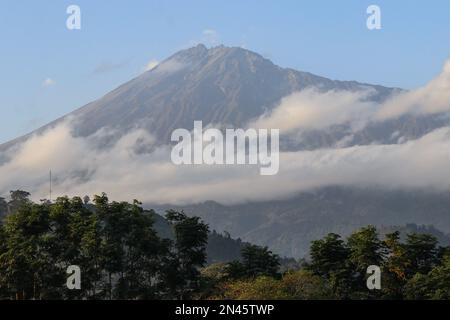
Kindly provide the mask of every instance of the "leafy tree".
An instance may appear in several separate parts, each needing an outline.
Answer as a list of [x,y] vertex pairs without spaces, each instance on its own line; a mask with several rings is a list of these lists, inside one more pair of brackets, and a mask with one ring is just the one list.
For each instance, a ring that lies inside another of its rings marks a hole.
[[368,276],[366,272],[368,267],[371,265],[375,265],[380,267],[383,261],[383,243],[379,240],[376,228],[373,226],[368,226],[357,231],[350,235],[347,241],[347,245],[349,250],[349,265],[353,272],[353,278],[352,289],[353,295],[357,296],[360,298],[373,298],[377,291],[369,291],[366,286],[366,281]]
[[246,269],[244,265],[241,261],[236,260],[230,262],[226,264],[225,269],[226,278],[231,279],[240,279],[248,277],[248,274]]
[[413,278],[409,280],[405,287],[405,297],[408,299],[413,299],[420,300],[425,299],[446,300],[450,299],[450,254],[443,256],[442,265],[437,266],[431,270],[428,274],[417,273]]
[[223,283],[217,295],[213,298],[244,300],[264,300],[281,299],[286,300],[290,299],[295,300],[308,300],[329,299],[333,298],[332,292],[323,279],[305,270],[301,270],[294,272],[290,272],[284,275],[281,279],[265,276],[261,276],[254,278],[241,279]]
[[170,210],[166,214],[166,218],[172,226],[175,234],[175,240],[170,256],[166,261],[167,273],[165,279],[170,284],[169,288],[169,292],[176,297],[181,298],[187,298],[191,292],[193,292],[199,288],[200,273],[199,269],[205,265],[206,261],[206,247],[208,239],[209,228],[197,217],[188,217],[182,212]]
[[306,270],[297,270],[299,271],[289,272],[283,275],[281,286],[284,293],[285,299],[304,300],[312,300],[333,299],[334,297],[331,289],[325,280],[320,277],[315,275],[310,272]]
[[2,224],[0,220],[0,299],[4,297],[7,297],[9,293],[8,290],[8,280],[6,276],[6,265],[2,263],[3,257],[2,257],[5,253],[7,251],[6,240],[7,240],[3,224]]
[[16,299],[25,299],[32,298],[37,299],[41,297],[42,289],[52,286],[46,277],[46,273],[53,270],[53,266],[47,258],[45,250],[46,244],[45,235],[49,229],[48,207],[41,205],[33,204],[30,202],[24,202],[17,208],[15,212],[7,217],[4,227],[4,236],[6,241],[3,246],[3,252],[0,256],[0,265],[6,279],[7,285],[12,294],[14,294]]
[[410,264],[407,273],[408,277],[412,277],[416,273],[426,274],[435,266],[438,261],[438,255],[437,240],[434,236],[427,234],[419,234],[413,233],[407,235],[406,243],[405,245],[409,262]]
[[383,282],[382,289],[384,298],[391,299],[401,299],[403,296],[403,287],[406,283],[407,279],[408,267],[411,265],[407,255],[407,249],[405,245],[400,242],[400,231],[396,231],[386,235],[383,244],[385,251],[386,257],[383,263]]
[[30,204],[30,199],[29,199],[31,195],[30,193],[22,190],[13,190],[15,191],[10,191],[10,200],[8,203],[9,211],[14,212],[24,205]]
[[260,276],[253,279],[248,278],[238,280],[224,284],[221,291],[223,296],[217,297],[222,299],[243,300],[268,300],[285,299],[287,298],[280,288],[281,282],[273,277],[264,276]]
[[254,245],[248,245],[241,251],[243,265],[246,271],[247,276],[252,277],[260,276],[264,276],[277,277],[280,264],[278,255],[274,254],[266,247],[262,247]]
[[8,205],[5,199],[6,198],[0,197],[0,221],[3,216],[7,214],[8,210]]
[[226,272],[229,278],[233,279],[246,278],[254,278],[259,276],[278,277],[280,264],[278,255],[274,254],[266,247],[262,247],[254,245],[246,245],[241,251],[242,261],[233,261],[229,263],[226,268]]
[[339,235],[330,232],[324,239],[313,241],[311,245],[310,252],[311,261],[308,267],[314,274],[319,276],[328,281],[335,295],[340,298],[347,298],[351,291],[352,279],[352,271],[348,264],[351,252]]

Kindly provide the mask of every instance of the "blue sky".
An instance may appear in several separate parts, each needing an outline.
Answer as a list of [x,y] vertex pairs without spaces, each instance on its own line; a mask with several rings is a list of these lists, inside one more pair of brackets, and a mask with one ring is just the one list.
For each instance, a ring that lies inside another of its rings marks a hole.
[[[163,59],[176,51],[199,42],[209,45],[222,43],[231,46],[242,46],[262,54],[281,66],[307,71],[335,79],[352,80],[408,88],[421,86],[438,74],[444,62],[450,55],[450,2],[444,0],[424,1],[400,1],[360,0],[270,1],[254,0],[200,1],[78,0],[66,1],[44,0],[38,1],[0,0],[0,87],[0,110],[2,115],[0,126],[0,144],[28,132],[89,102],[100,97],[117,86],[141,73],[149,61]],[[371,4],[379,5],[382,13],[382,30],[370,31],[366,28],[366,8]],[[66,8],[71,4],[79,5],[82,13],[82,30],[69,31],[66,27]]]

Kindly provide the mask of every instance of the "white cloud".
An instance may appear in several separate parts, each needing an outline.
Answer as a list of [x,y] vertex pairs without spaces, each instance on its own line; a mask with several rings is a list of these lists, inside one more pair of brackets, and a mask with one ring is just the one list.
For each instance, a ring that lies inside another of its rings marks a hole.
[[376,106],[373,102],[363,101],[373,92],[368,90],[362,90],[357,92],[343,91],[336,91],[320,92],[316,89],[307,89],[295,93],[283,99],[278,107],[262,116],[248,125],[251,127],[262,128],[276,128],[280,129],[282,133],[288,133],[292,131],[299,130],[323,129],[332,125],[354,122],[368,121]]
[[217,31],[213,29],[206,29],[202,31],[202,41],[205,45],[210,46],[215,46],[219,44],[219,35]]
[[450,111],[450,59],[445,64],[440,75],[421,88],[407,92],[405,92],[393,97],[381,106],[379,111],[376,116],[376,119],[383,120],[400,116],[407,113],[418,114],[433,114]]
[[[11,155],[13,160],[0,166],[0,194],[5,194],[10,190],[19,188],[31,191],[37,199],[45,197],[48,192],[48,172],[51,168],[55,178],[54,193],[61,195],[89,195],[107,192],[112,198],[120,200],[131,200],[135,198],[145,202],[182,204],[210,200],[214,200],[224,203],[233,203],[283,198],[308,189],[330,185],[377,186],[388,188],[403,188],[430,187],[448,190],[450,175],[447,164],[450,157],[450,127],[439,129],[417,140],[397,145],[375,145],[310,151],[284,152],[280,153],[280,172],[274,176],[260,176],[258,166],[210,166],[206,165],[192,166],[175,166],[170,162],[170,146],[155,147],[154,138],[143,130],[134,130],[116,141],[114,147],[101,149],[94,148],[95,143],[105,134],[104,130],[88,138],[72,137],[71,124],[66,122],[38,136],[32,137]],[[143,145],[154,147],[151,153],[136,153]]]
[[56,81],[50,78],[46,78],[42,83],[43,88],[44,87],[48,87],[52,86],[56,84]]
[[323,92],[313,88],[308,88],[285,97],[276,108],[264,114],[258,119],[251,122],[249,126],[265,128],[279,128],[283,134],[301,130],[325,129],[333,125],[350,124],[356,130],[363,128],[367,123],[397,118],[405,114],[428,115],[450,112],[450,59],[445,65],[440,75],[421,88],[410,91],[398,92],[390,97],[383,103],[370,102],[368,98],[374,91],[363,88],[359,91],[334,90]]
[[216,46],[220,44],[220,36],[219,34],[216,30],[209,28],[202,30],[201,35],[197,38],[189,41],[187,45],[182,47],[191,47],[195,46],[199,44],[203,44],[208,47],[211,47]]
[[[48,172],[51,168],[55,176],[54,189],[57,194],[80,195],[107,192],[112,198],[120,200],[131,200],[135,198],[145,202],[160,203],[188,203],[211,200],[227,203],[276,199],[288,196],[308,189],[332,185],[369,186],[380,186],[386,188],[434,188],[449,191],[450,171],[447,164],[450,157],[450,126],[438,129],[416,140],[406,141],[399,132],[392,135],[392,139],[400,144],[345,147],[352,138],[351,134],[341,140],[335,148],[308,151],[284,152],[280,153],[280,172],[274,176],[260,176],[258,166],[175,166],[170,162],[170,146],[156,146],[154,138],[144,130],[135,130],[118,139],[112,147],[99,149],[95,147],[109,131],[104,129],[87,138],[75,137],[71,134],[73,123],[68,121],[40,135],[32,137],[19,148],[9,152],[8,157],[13,160],[0,165],[0,195],[17,188],[28,190],[38,199],[46,196],[48,192]],[[442,74],[423,88],[398,95],[379,105],[369,102],[365,99],[370,91],[355,92],[341,91],[320,92],[309,89],[285,98],[277,108],[250,124],[258,127],[279,128],[286,133],[304,129],[322,129],[334,124],[351,123],[355,126],[412,112],[430,114],[448,111],[450,104],[449,90],[450,64],[447,63]],[[184,67],[180,61],[168,60],[157,66],[154,72],[172,72]],[[144,149],[153,151],[145,153],[135,152]]]
[[154,59],[153,59],[149,61],[144,68],[144,71],[149,71],[153,69],[157,66],[158,66],[159,63],[160,62]]

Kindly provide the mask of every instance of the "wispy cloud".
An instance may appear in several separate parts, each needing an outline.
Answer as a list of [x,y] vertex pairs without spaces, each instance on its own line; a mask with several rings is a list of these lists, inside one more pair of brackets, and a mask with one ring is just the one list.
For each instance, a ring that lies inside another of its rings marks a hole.
[[218,32],[216,30],[212,29],[206,29],[202,31],[202,41],[205,45],[210,46],[214,46],[219,44],[220,37]]
[[52,86],[56,84],[56,81],[51,78],[47,78],[42,82],[42,86],[44,87],[48,87]]
[[124,67],[129,63],[125,61],[123,62],[119,62],[115,63],[111,62],[103,62],[96,66],[93,71],[93,74],[102,74],[109,73],[115,71]]
[[367,98],[374,92],[366,88],[357,91],[335,90],[324,92],[314,88],[308,88],[285,97],[278,106],[253,121],[250,125],[263,128],[278,128],[285,134],[297,130],[323,129],[335,125],[347,124],[360,129],[370,122],[378,122],[398,118],[406,114],[421,115],[431,115],[450,112],[450,60],[445,63],[440,75],[421,88],[409,91],[399,91],[395,93],[384,102],[380,103],[374,102]]
[[425,86],[418,89],[403,93],[394,97],[388,101],[382,106],[377,114],[377,119],[383,120],[400,116],[407,113],[420,114],[433,114],[450,111],[450,59],[445,64],[440,75],[431,81]]
[[[399,143],[388,145],[378,144],[345,147],[345,142],[332,148],[307,151],[281,152],[279,174],[272,176],[260,176],[258,166],[222,166],[218,165],[176,166],[170,161],[170,146],[156,146],[154,137],[143,129],[134,130],[116,139],[113,147],[95,148],[108,134],[114,134],[104,128],[89,137],[76,137],[71,134],[75,122],[67,121],[39,135],[33,136],[16,149],[4,153],[10,161],[0,164],[0,195],[16,188],[29,190],[38,198],[45,197],[48,189],[47,173],[50,168],[55,174],[54,186],[56,193],[72,195],[96,194],[105,191],[116,199],[130,200],[136,198],[144,202],[181,204],[211,200],[228,203],[277,199],[310,189],[332,185],[367,186],[380,186],[386,188],[433,188],[449,191],[450,171],[447,164],[450,157],[450,127],[443,127],[414,140],[406,141],[399,132],[392,135]],[[450,64],[447,63],[441,75],[423,88],[400,94],[381,104],[369,103],[366,98],[370,91],[353,92],[343,91],[320,92],[315,90],[306,90],[286,98],[271,112],[254,121],[252,125],[263,127],[278,127],[288,133],[303,128],[321,129],[334,124],[359,122],[380,121],[409,113],[433,114],[450,111],[450,99],[448,87],[450,76]],[[172,72],[183,67],[179,62],[170,60],[158,66],[154,72]]]
[[203,44],[209,47],[211,47],[216,46],[220,44],[220,36],[219,32],[214,29],[210,28],[205,28],[207,29],[202,30],[201,35],[195,37],[195,39],[190,40],[186,46],[182,46],[182,48],[190,47],[195,46],[199,44]]
[[155,59],[151,59],[145,66],[143,69],[143,71],[149,71],[153,69],[157,66],[158,66],[159,63],[160,62]]
[[323,129],[332,125],[354,122],[367,121],[371,116],[376,108],[376,104],[367,100],[367,97],[373,92],[370,90],[362,90],[357,92],[343,91],[335,91],[321,92],[314,88],[310,88],[290,95],[282,100],[278,107],[271,111],[262,115],[261,117],[250,124],[251,127],[264,128],[279,128],[284,134],[300,129],[304,130]]
[[[235,203],[276,199],[314,188],[331,185],[380,186],[387,188],[434,188],[448,191],[450,178],[448,163],[450,156],[450,128],[446,127],[434,131],[417,140],[395,145],[374,145],[292,152],[281,152],[280,157],[280,172],[274,176],[261,176],[257,166],[222,166],[218,165],[176,166],[170,161],[170,146],[155,146],[155,140],[147,131],[139,129],[128,133],[117,140],[113,147],[99,149],[94,147],[108,131],[102,130],[89,137],[74,137],[72,133],[73,125],[67,121],[41,135],[34,136],[9,155],[12,160],[0,166],[0,194],[7,193],[9,189],[20,188],[31,191],[37,198],[45,196],[48,189],[47,172],[51,168],[55,175],[54,188],[58,194],[78,195],[95,194],[105,191],[116,199],[130,200],[136,198],[149,203],[174,203],[179,204],[213,200],[223,203]],[[153,151],[144,153],[138,151],[143,149]]]

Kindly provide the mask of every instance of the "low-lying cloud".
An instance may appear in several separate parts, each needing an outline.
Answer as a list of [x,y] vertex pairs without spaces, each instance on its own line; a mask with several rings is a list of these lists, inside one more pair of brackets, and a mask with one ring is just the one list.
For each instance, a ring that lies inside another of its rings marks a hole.
[[[113,143],[99,148],[103,140],[114,135],[114,131],[103,128],[90,137],[76,137],[71,133],[76,121],[67,120],[39,135],[35,135],[0,157],[9,161],[0,162],[0,195],[7,195],[9,190],[22,189],[32,192],[36,200],[48,197],[48,173],[51,169],[54,177],[53,186],[55,195],[91,195],[106,192],[114,199],[123,200],[139,199],[144,202],[182,204],[213,200],[226,204],[284,198],[302,191],[332,185],[361,186],[372,186],[388,188],[433,188],[441,190],[450,190],[450,171],[448,167],[450,156],[450,127],[443,127],[427,134],[416,140],[405,140],[398,132],[393,138],[399,143],[388,145],[371,145],[327,148],[309,151],[281,152],[279,174],[272,176],[260,176],[258,166],[246,165],[175,165],[170,161],[171,146],[156,144],[153,136],[143,129],[135,129],[122,136]],[[281,133],[289,134],[299,130],[319,130],[337,124],[349,124],[360,128],[372,121],[381,121],[407,114],[436,114],[450,111],[450,63],[447,63],[441,75],[422,88],[408,92],[401,93],[380,104],[370,102],[371,91],[363,90],[359,92],[339,91],[320,92],[314,89],[308,89],[285,98],[278,107],[248,125],[252,127],[281,129]],[[184,68],[183,64],[175,60],[159,64],[152,72],[173,72]]]
[[324,92],[316,88],[308,88],[285,97],[278,106],[252,122],[250,126],[266,128],[279,128],[285,135],[300,130],[320,130],[335,125],[347,124],[356,130],[363,128],[367,123],[383,121],[398,118],[406,114],[421,115],[431,115],[450,112],[450,59],[445,64],[441,74],[423,87],[410,91],[401,91],[394,94],[382,103],[377,103],[370,100],[373,90],[363,88],[359,91],[337,90],[332,90]]
[[308,130],[318,130],[326,128],[332,125],[365,121],[369,119],[374,113],[376,108],[376,104],[367,100],[368,96],[373,92],[369,90],[362,90],[357,92],[332,90],[325,92],[321,92],[315,88],[309,88],[292,94],[282,100],[279,106],[272,111],[263,115],[258,119],[251,123],[249,127],[264,128],[278,128],[285,134],[299,129]]
[[[281,152],[280,157],[280,172],[274,176],[260,176],[257,166],[243,165],[212,165],[176,166],[170,162],[170,146],[155,146],[153,137],[144,130],[135,130],[119,139],[112,147],[100,149],[92,147],[93,141],[101,139],[102,132],[88,138],[72,137],[71,122],[65,122],[39,136],[32,137],[11,155],[12,160],[0,166],[0,194],[6,194],[9,190],[19,188],[31,191],[36,199],[48,197],[48,170],[52,170],[54,176],[53,187],[57,195],[92,195],[105,191],[114,199],[127,200],[138,199],[145,202],[182,204],[213,200],[226,204],[283,198],[305,190],[329,185],[376,186],[395,188],[412,188],[431,187],[445,190],[449,188],[450,174],[448,163],[450,156],[450,127],[436,130],[417,140],[395,145],[381,145],[355,146],[347,148],[292,152]],[[140,152],[142,145],[154,146],[153,151],[145,153]]]

